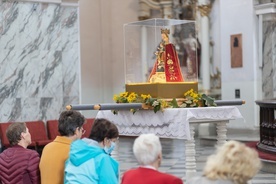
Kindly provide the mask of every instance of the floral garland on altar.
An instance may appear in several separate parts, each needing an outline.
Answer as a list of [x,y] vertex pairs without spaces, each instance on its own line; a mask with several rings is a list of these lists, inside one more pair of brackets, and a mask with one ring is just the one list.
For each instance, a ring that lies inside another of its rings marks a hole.
[[[190,90],[184,93],[183,98],[178,98],[168,99],[154,98],[149,94],[146,95],[144,94],[139,95],[133,92],[123,92],[119,94],[115,94],[112,99],[117,103],[142,103],[143,105],[143,109],[153,109],[155,113],[158,111],[162,111],[166,108],[185,108],[202,107],[217,106],[213,98],[205,94],[199,93],[197,92],[192,89],[190,89]],[[134,114],[137,110],[138,109],[131,109],[131,110]],[[113,111],[114,115],[118,113],[118,111]]]

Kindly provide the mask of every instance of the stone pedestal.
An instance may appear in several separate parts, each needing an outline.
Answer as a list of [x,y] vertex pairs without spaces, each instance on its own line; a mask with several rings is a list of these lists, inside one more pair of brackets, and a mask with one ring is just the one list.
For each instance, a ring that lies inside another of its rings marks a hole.
[[276,124],[275,113],[274,113],[276,109],[276,99],[272,99],[270,100],[258,100],[257,99],[256,104],[260,106],[260,140],[257,146],[259,150],[267,152],[276,154]]

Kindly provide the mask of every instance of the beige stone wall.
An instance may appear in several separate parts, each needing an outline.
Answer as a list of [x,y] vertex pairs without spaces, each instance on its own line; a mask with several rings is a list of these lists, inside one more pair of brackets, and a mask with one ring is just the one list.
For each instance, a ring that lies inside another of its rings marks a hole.
[[[123,39],[123,24],[139,20],[138,19],[138,11],[139,5],[137,0],[91,0],[79,0],[80,26],[80,45],[81,67],[81,104],[109,103],[112,102],[113,94],[124,91],[124,59],[123,54],[124,50]],[[92,117],[96,115],[96,111],[85,111],[84,114],[89,117]]]

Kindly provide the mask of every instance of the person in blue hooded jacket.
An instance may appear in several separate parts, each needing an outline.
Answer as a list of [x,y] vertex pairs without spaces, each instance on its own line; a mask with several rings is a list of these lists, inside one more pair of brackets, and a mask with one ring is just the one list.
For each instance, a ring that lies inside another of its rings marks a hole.
[[95,119],[89,138],[85,138],[81,140],[77,140],[72,143],[70,149],[69,157],[65,164],[65,174],[64,183],[67,184],[104,184],[115,184],[119,183],[119,165],[117,161],[110,156],[110,155],[116,144],[119,134],[118,130],[116,125],[105,119]]

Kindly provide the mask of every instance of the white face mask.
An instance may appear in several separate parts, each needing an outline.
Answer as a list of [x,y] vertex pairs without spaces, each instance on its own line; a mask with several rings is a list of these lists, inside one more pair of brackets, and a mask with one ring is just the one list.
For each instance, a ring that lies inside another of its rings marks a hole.
[[107,154],[111,154],[111,153],[114,149],[116,144],[114,143],[116,142],[111,141],[111,143],[110,147],[106,147],[105,145],[104,150]]

